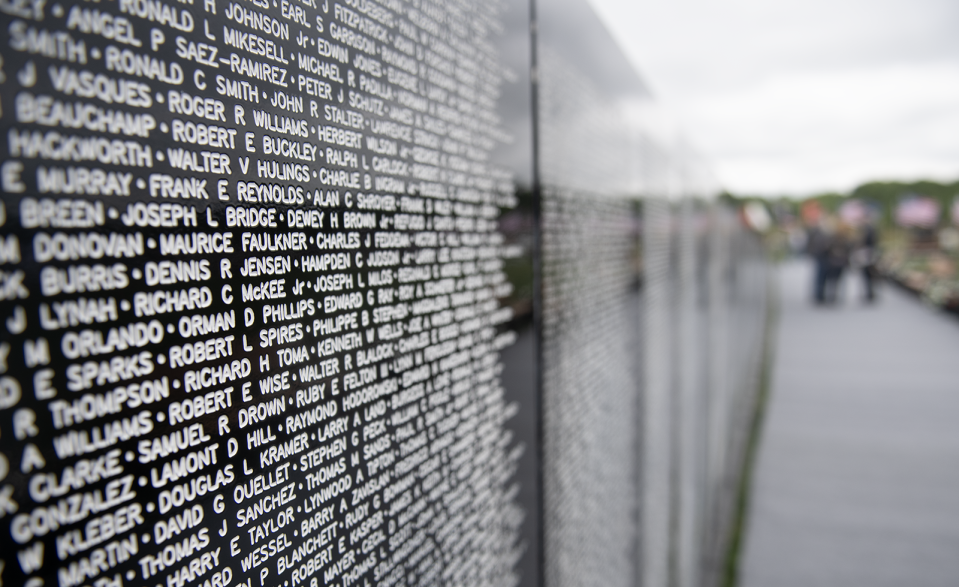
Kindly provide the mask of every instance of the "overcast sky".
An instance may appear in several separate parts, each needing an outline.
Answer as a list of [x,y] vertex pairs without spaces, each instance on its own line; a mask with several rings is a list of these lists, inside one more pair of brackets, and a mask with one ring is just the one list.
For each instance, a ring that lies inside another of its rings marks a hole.
[[864,181],[880,179],[959,179],[959,0],[590,0],[661,102],[678,118],[690,141],[704,153],[725,188],[735,193],[774,195],[849,189]]

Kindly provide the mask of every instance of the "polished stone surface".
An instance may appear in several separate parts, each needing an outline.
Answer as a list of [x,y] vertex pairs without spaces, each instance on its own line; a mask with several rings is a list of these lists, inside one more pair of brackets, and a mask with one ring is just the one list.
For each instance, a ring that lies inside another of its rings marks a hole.
[[[933,310],[890,285],[882,289],[880,302],[870,307],[859,302],[857,287],[847,287],[843,303],[827,309],[811,305],[812,266],[803,262],[789,262],[780,269],[781,311],[771,391],[754,476],[740,584],[745,587],[959,586],[959,319]],[[846,286],[859,286],[857,274]]]

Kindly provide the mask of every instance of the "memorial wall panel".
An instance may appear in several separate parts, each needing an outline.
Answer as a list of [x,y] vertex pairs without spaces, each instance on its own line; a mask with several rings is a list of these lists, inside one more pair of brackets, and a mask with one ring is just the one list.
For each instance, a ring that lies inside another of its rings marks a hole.
[[757,241],[719,204],[706,166],[687,149],[586,0],[9,0],[0,3],[0,387],[0,585],[83,587],[270,587],[462,585],[685,585],[717,578],[755,389],[764,320],[765,264]]
[[1,132],[4,141],[0,351],[2,579],[6,584],[183,587],[538,583],[538,496],[533,293],[528,8],[524,3],[340,0],[108,0],[87,2],[5,3]]

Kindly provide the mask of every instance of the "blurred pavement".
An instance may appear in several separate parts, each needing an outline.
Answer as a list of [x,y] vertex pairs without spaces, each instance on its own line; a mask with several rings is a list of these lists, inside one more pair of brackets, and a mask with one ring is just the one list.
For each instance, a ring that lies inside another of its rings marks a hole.
[[933,310],[893,286],[883,285],[877,305],[865,306],[849,283],[839,306],[823,308],[811,305],[812,264],[793,260],[780,268],[780,320],[770,392],[753,480],[739,584],[743,587],[923,587],[959,585],[959,319]]

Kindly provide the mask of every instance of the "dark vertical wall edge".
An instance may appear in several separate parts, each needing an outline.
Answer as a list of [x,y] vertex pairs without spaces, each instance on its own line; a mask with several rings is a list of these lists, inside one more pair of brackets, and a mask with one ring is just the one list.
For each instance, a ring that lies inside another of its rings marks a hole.
[[544,395],[543,381],[542,274],[542,224],[541,217],[542,187],[539,150],[539,116],[540,118],[538,67],[538,28],[536,0],[529,0],[530,64],[531,145],[533,214],[534,218],[533,263],[533,316],[536,362],[537,366],[535,398],[537,415],[536,419],[537,427],[536,434],[538,507],[538,553],[539,585],[545,585],[545,537],[544,460],[543,399]]

